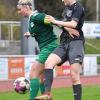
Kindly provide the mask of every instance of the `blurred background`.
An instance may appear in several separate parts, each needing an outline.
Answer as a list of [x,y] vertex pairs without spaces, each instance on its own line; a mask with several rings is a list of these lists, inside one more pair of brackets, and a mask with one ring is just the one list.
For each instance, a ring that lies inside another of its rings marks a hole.
[[[12,54],[31,54],[35,52],[36,52],[36,48],[35,50],[33,49],[34,52],[28,48],[28,42],[30,43],[31,39],[28,40],[23,37],[23,34],[26,30],[27,32],[27,18],[23,18],[17,14],[17,10],[16,7],[18,0],[0,0],[0,45],[0,53],[1,55]],[[83,5],[85,9],[86,16],[85,17],[85,23],[83,28],[86,39],[91,37],[93,38],[99,38],[100,36],[100,24],[99,26],[100,18],[100,2],[99,2],[100,0],[92,0],[92,3],[91,0],[79,0]],[[57,18],[62,20],[61,13],[64,7],[62,1],[60,0],[33,0],[34,5],[33,9],[34,8],[42,12],[44,12],[48,14],[52,15]],[[100,52],[99,48],[100,46],[99,44],[95,43],[91,45],[97,44],[97,47],[96,45],[94,46],[98,48],[97,51],[98,52],[92,52],[92,50],[89,52],[88,48],[87,46],[86,48],[86,53],[97,53],[99,54]],[[87,41],[93,42],[95,42],[91,40],[90,40]],[[88,46],[87,45],[91,46],[88,44],[85,45]],[[56,33],[58,32],[60,31],[56,31]],[[98,39],[96,41],[100,41]],[[52,8],[51,6],[52,4]],[[56,28],[55,30],[57,30]],[[25,42],[26,40],[27,42]]]
[[[27,39],[23,36],[24,32],[28,31],[27,27],[28,23],[28,18],[24,18],[18,15],[16,7],[18,0],[0,0],[0,80],[11,80],[21,76],[27,76],[29,71],[29,68],[34,60],[35,60],[37,54],[39,50],[38,49],[38,45],[34,39],[35,38],[30,37]],[[83,5],[85,9],[86,16],[85,17],[85,22],[83,28],[84,33],[86,41],[85,44],[85,56],[83,65],[81,73],[82,76],[99,76],[100,74],[100,0],[79,0]],[[60,19],[62,19],[61,14],[62,11],[64,6],[63,5],[62,0],[33,0],[34,8],[42,12],[52,15],[57,18]],[[68,72],[70,69],[69,65],[65,64],[68,67],[63,67],[56,69],[55,78],[56,76],[60,77],[59,76],[69,75]],[[59,39],[59,33],[62,31],[55,27],[54,26],[54,30],[58,37]],[[52,4],[52,8],[51,6]]]

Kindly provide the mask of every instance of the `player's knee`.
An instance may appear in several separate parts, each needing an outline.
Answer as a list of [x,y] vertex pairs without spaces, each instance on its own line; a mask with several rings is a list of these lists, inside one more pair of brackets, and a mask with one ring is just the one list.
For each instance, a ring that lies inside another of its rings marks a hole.
[[36,64],[33,64],[31,67],[31,71],[33,71],[33,72],[38,70],[38,68]]
[[32,65],[30,70],[30,74],[29,74],[31,78],[35,78],[39,76],[39,71],[40,71],[37,63],[33,63],[33,65]]
[[45,64],[45,69],[53,69],[53,64],[50,62],[46,61]]
[[71,72],[70,75],[72,79],[72,82],[75,83],[79,83],[80,81],[80,75],[77,73]]
[[35,67],[34,66],[31,70],[32,72],[36,72],[38,69]]

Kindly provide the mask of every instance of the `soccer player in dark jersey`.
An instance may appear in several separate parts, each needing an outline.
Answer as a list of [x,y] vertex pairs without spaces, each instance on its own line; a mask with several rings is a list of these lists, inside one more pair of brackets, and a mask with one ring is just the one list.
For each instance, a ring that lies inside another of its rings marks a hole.
[[[63,27],[63,31],[60,37],[60,44],[49,56],[45,63],[45,94],[41,96],[36,97],[36,98],[41,100],[47,98],[49,99],[47,100],[51,100],[50,97],[51,88],[53,79],[53,69],[55,66],[56,65],[63,62],[67,60],[69,61],[71,67],[70,71],[71,77],[73,88],[73,90],[74,100],[81,100],[82,92],[82,88],[80,78],[80,69],[83,61],[84,53],[84,37],[83,33],[82,28],[84,22],[84,18],[85,14],[84,13],[84,9],[82,5],[78,2],[75,0],[61,0],[64,2],[65,6],[65,8],[62,14],[64,20],[63,21],[59,21],[57,20],[53,17],[49,15],[47,16],[46,17],[47,20],[52,23]],[[71,37],[68,31],[67,32],[67,28],[71,28],[76,29],[79,33],[79,35],[77,36]]]

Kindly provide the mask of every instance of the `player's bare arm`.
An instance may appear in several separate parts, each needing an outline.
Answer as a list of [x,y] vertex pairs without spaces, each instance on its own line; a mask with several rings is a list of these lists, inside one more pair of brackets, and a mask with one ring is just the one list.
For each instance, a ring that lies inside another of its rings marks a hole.
[[55,18],[50,15],[47,15],[46,17],[46,21],[47,19],[49,23],[50,22],[54,24],[63,26],[64,27],[75,28],[77,26],[77,22],[73,20],[65,22],[63,21],[59,21],[55,19]]
[[[79,33],[77,30],[73,29],[74,28],[74,26],[73,24],[75,21],[71,21],[71,22],[63,22],[63,21],[57,21],[57,20],[55,20],[55,18],[49,15],[46,15],[45,20],[47,22],[49,23],[57,24],[58,26],[64,26],[64,29],[67,30],[72,38],[74,38],[74,36],[76,36],[79,37],[80,34]],[[72,27],[66,27],[66,26],[64,26],[67,23],[68,25]],[[58,23],[60,23],[59,25]],[[71,23],[72,25],[70,25]],[[63,25],[62,25],[63,24]],[[73,25],[73,26],[72,25]]]

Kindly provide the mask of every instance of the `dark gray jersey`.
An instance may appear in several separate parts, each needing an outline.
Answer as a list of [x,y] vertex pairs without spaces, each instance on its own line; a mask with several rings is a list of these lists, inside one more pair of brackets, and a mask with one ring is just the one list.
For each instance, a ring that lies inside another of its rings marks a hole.
[[62,14],[64,22],[65,21],[69,21],[74,20],[78,23],[76,28],[75,29],[79,31],[80,35],[79,37],[75,36],[75,38],[71,38],[69,34],[66,30],[63,29],[63,32],[61,36],[61,41],[64,41],[62,42],[66,41],[69,42],[67,41],[76,40],[81,40],[79,39],[84,40],[84,35],[83,34],[82,27],[84,22],[84,18],[85,14],[84,13],[84,9],[82,5],[78,2],[77,2],[75,3],[74,4],[70,6],[66,6]]

